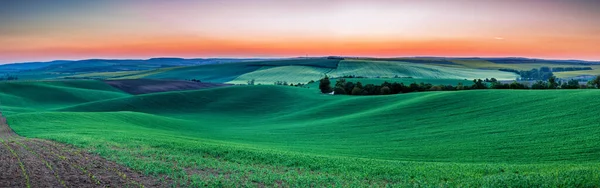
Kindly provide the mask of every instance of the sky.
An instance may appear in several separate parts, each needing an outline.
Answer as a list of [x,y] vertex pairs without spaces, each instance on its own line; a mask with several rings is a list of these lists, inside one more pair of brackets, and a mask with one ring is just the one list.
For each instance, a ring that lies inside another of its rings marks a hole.
[[164,57],[202,58],[208,57],[285,57],[338,55],[343,56],[394,57],[419,56],[480,57],[520,57],[562,59],[600,60],[600,0],[505,0],[501,1],[483,0],[374,0],[367,1],[347,0],[304,0],[300,1],[278,0],[149,0],[1,0],[0,5],[0,63],[100,58],[121,59]]

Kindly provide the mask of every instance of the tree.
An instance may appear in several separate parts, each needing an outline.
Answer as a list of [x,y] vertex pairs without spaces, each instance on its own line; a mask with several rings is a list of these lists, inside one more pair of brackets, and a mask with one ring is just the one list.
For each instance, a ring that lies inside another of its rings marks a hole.
[[344,88],[342,87],[335,87],[334,90],[334,94],[337,95],[343,95],[347,94]]
[[378,95],[380,91],[380,87],[378,87],[373,84],[366,84],[363,89],[365,91],[366,95]]
[[320,89],[322,93],[330,93],[332,90],[330,84],[331,84],[329,79],[327,75],[326,74],[324,78],[320,80],[319,89]]
[[351,94],[354,95],[362,95],[363,93],[362,84],[361,82],[357,82],[353,89],[352,88]]
[[356,87],[358,87],[362,89],[363,87],[362,83],[361,82],[357,82],[356,85]]
[[416,83],[414,82],[410,84],[408,90],[407,88],[407,92],[409,92],[418,91],[419,89],[419,85]]
[[491,84],[491,88],[496,89],[508,89],[506,88],[505,88],[503,84],[495,79],[496,78],[493,78],[490,80]]
[[580,85],[579,87],[579,82],[576,80],[572,79],[568,81],[569,82],[564,83],[561,85],[561,89],[579,89]]
[[463,84],[461,83],[463,82],[459,82],[456,88],[456,90],[464,90],[465,88]]
[[443,86],[433,86],[428,90],[435,91],[441,91]]
[[600,75],[598,76],[594,79],[590,81],[591,85],[597,87],[595,88],[600,89]]
[[352,90],[351,94],[354,95],[361,95],[362,93],[362,89],[357,86],[355,86]]
[[255,85],[255,79],[251,79],[253,80],[249,80],[247,81],[248,85]]
[[340,78],[336,80],[335,88],[336,87],[344,87],[346,83],[346,80],[344,78]]
[[380,93],[383,95],[387,95],[391,93],[391,91],[389,87],[388,86],[384,86],[380,89]]
[[548,88],[551,89],[556,89],[558,85],[557,80],[556,82],[556,77],[554,76],[550,76],[548,79]]
[[473,89],[486,89],[487,87],[483,82],[483,80],[479,79],[475,79],[473,80],[474,84],[470,87]]
[[347,82],[343,85],[345,86],[343,87],[347,94],[351,94],[352,91],[355,86],[356,85],[352,82]]
[[519,83],[515,81],[512,81],[514,82],[509,85],[509,89],[527,89],[527,86],[523,84]]
[[547,84],[545,82],[538,80],[536,83],[532,84],[531,89],[547,89]]

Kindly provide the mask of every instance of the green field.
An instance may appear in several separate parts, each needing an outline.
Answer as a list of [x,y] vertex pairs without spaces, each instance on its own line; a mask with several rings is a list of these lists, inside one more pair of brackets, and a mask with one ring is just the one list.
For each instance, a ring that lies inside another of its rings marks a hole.
[[333,70],[329,68],[314,67],[308,66],[278,66],[276,67],[264,67],[258,70],[238,76],[237,78],[233,80],[228,82],[234,84],[247,84],[247,81],[255,79],[255,84],[264,84],[271,85],[277,81],[283,81],[296,84],[299,83],[306,83],[312,80],[318,80],[324,77],[324,75]]
[[338,68],[329,74],[333,77],[338,77],[348,75],[352,75],[370,77],[409,77],[418,78],[441,79],[465,79],[488,78],[494,77],[500,80],[515,80],[516,74],[494,70],[485,70],[462,68],[447,67],[443,66],[416,64],[407,62],[377,61],[349,60],[344,60],[339,63]]
[[422,187],[600,187],[600,128],[596,122],[600,122],[597,111],[600,101],[598,90],[485,90],[416,93],[382,96],[341,96],[321,95],[311,89],[280,86],[239,86],[202,90],[148,94],[134,96],[120,92],[100,82],[93,81],[79,82],[22,82],[0,83],[2,104],[12,128],[22,136],[47,139],[75,145],[132,168],[155,176],[172,178],[181,186],[238,186],[349,187],[382,186]]
[[558,72],[554,73],[557,77],[562,78],[568,78],[580,76],[593,76],[600,75],[600,67],[595,67],[593,68],[595,69],[591,70],[574,71]]
[[216,82],[221,83],[228,82],[234,79],[243,74],[258,70],[261,66],[251,66],[246,63],[232,63],[230,64],[222,64],[204,65],[184,67],[174,69],[156,73],[154,74],[145,75],[143,78],[161,79],[175,79],[179,80],[186,79],[199,79],[203,81],[210,82]]
[[[73,72],[69,72],[68,66],[65,71],[54,65],[55,69],[44,69],[20,72],[16,74],[23,80],[59,79],[64,78],[103,79],[137,79],[141,78],[158,79],[183,80],[197,79],[206,82],[240,84],[245,84],[250,80],[255,79],[255,84],[272,84],[277,81],[284,81],[290,83],[306,83],[311,80],[317,80],[327,73],[330,77],[357,76],[375,78],[411,77],[417,79],[448,79],[469,80],[476,79],[495,78],[499,80],[514,80],[519,76],[510,72],[501,71],[497,69],[507,69],[524,70],[539,69],[543,67],[589,67],[594,70],[559,72],[553,72],[558,78],[567,79],[582,76],[592,76],[600,74],[600,64],[580,64],[561,61],[539,60],[531,60],[524,63],[497,63],[484,59],[421,58],[393,58],[387,59],[363,58],[342,60],[338,59],[316,58],[295,58],[291,59],[242,61],[233,63],[222,63],[198,65],[180,65],[162,68],[145,68],[140,70],[97,72],[103,70],[97,68],[98,64],[93,64],[86,68],[86,63],[77,63]],[[87,70],[81,72],[76,70]]]

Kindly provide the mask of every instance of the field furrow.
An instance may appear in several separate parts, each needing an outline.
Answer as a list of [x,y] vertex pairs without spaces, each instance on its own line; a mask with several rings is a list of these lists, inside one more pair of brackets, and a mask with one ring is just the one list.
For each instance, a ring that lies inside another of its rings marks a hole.
[[11,150],[4,143],[4,139],[0,138],[0,153],[0,187],[26,187],[27,184],[25,175],[20,167],[20,162],[18,158],[12,154]]
[[62,187],[59,181],[55,178],[54,174],[51,169],[48,168],[43,161],[39,160],[36,155],[28,151],[23,146],[18,144],[21,139],[17,138],[7,142],[9,146],[14,150],[17,155],[21,157],[21,160],[25,168],[29,178],[31,187]]
[[153,177],[146,176],[92,154],[67,146],[49,141],[34,139],[26,139],[15,134],[6,123],[5,119],[0,116],[0,139],[1,143],[0,152],[0,187],[164,187],[161,183],[156,181]]

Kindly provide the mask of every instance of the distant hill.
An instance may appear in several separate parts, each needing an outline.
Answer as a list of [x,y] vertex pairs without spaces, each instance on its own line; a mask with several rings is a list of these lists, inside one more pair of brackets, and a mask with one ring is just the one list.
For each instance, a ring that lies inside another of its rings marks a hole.
[[94,59],[71,61],[65,60],[61,60],[46,62],[39,62],[19,63],[0,65],[0,73],[34,72],[74,73],[97,72],[133,71],[146,70],[167,67],[211,64],[215,64],[261,60],[248,58],[243,59],[223,58],[194,59],[172,58],[153,58],[145,60],[113,59]]
[[174,58],[155,58],[143,60],[134,60],[93,59],[74,61],[65,61],[37,62],[0,65],[0,75],[10,74],[15,75],[22,80],[58,79],[136,79],[141,78],[179,80],[189,80],[194,79],[216,83],[245,84],[251,80],[255,80],[257,84],[271,84],[278,81],[293,83],[304,83],[322,78],[326,74],[333,77],[351,76],[349,75],[374,78],[408,77],[422,79],[473,79],[496,78],[502,80],[513,80],[519,78],[518,71],[529,71],[533,69],[556,70],[556,76],[563,79],[577,78],[576,79],[592,77],[600,74],[600,62],[573,60],[554,60],[519,58],[477,58],[415,57],[381,58],[357,57],[343,57],[332,56],[328,57],[306,57],[271,59],[243,59],[221,58],[192,59]]

